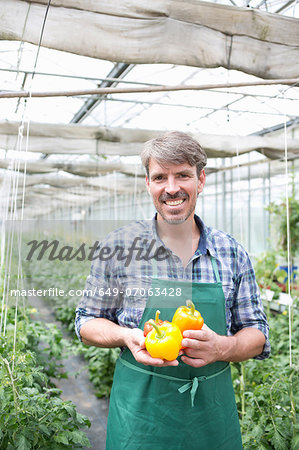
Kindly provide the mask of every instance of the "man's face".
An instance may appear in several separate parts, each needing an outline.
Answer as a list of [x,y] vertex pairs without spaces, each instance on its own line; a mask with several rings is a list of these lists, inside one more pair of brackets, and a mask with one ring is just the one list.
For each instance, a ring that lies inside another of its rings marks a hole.
[[171,164],[167,164],[167,166],[161,166],[156,160],[151,159],[149,165],[149,176],[145,178],[148,191],[152,197],[154,204],[159,215],[169,224],[180,224],[187,220],[190,216],[194,214],[197,199],[197,195],[202,192],[205,182],[205,173],[202,169],[199,179],[197,175],[197,171],[195,166],[191,166],[187,163],[177,165]]

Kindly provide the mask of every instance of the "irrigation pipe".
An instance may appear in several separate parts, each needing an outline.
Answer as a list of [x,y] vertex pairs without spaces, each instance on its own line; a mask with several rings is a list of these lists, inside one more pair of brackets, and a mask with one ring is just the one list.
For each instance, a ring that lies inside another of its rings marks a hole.
[[139,87],[133,88],[125,87],[121,88],[117,87],[90,89],[80,90],[43,92],[17,91],[0,91],[0,98],[50,97],[92,95],[120,94],[125,93],[143,93],[166,92],[176,91],[195,90],[208,90],[218,88],[216,89],[226,88],[224,89],[239,87],[247,87],[265,85],[291,85],[295,86],[299,84],[299,78],[287,79],[263,80],[250,82],[226,83],[215,84],[195,85],[177,85],[171,86],[163,85],[159,86]]

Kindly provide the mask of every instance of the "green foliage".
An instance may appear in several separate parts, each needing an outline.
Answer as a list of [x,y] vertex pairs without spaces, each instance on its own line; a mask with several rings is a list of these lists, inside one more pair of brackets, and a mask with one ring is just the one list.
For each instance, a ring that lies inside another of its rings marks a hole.
[[[271,344],[272,350],[270,358],[264,361],[249,360],[243,363],[236,363],[232,365],[233,379],[238,409],[240,414],[244,449],[267,449],[284,450],[296,448],[297,437],[296,406],[299,400],[298,395],[298,376],[299,366],[289,365],[289,342],[288,338],[289,318],[285,313],[269,316]],[[298,311],[294,309],[292,343],[292,360],[298,362],[299,353],[297,344],[299,337],[299,316]],[[242,408],[244,413],[242,416]]]
[[[256,277],[258,284],[261,289],[271,289],[274,293],[273,300],[278,299],[281,292],[288,292],[288,279],[286,283],[284,282],[287,275],[286,271],[279,268],[277,261],[277,251],[267,251],[259,256],[254,262],[254,266]],[[291,281],[290,289],[292,297],[295,299],[299,299],[298,271],[293,270],[290,277]]]
[[[262,362],[250,360],[240,364],[233,364],[233,377],[238,407],[241,419],[243,442],[245,449],[273,449],[278,450],[299,449],[297,414],[298,394],[298,367],[299,314],[296,304],[299,292],[293,278],[291,282],[291,294],[295,303],[290,311],[290,318],[286,309],[282,314],[271,315],[268,304],[268,318],[270,329],[271,355],[269,359]],[[277,258],[279,254],[285,257],[287,249],[287,231],[286,200],[279,204],[271,203],[267,209],[272,217],[274,226],[278,239],[272,241],[272,250],[261,255],[255,263],[255,272],[259,287],[274,290],[274,299],[278,298],[282,288],[288,291],[288,284],[283,284],[286,273],[278,269]],[[289,221],[291,256],[295,256],[299,250],[299,204],[294,195],[288,199],[289,207]],[[292,357],[290,362],[290,352]]]
[[62,401],[60,397],[61,391],[55,388],[50,381],[49,376],[57,376],[61,369],[61,365],[57,363],[57,358],[61,357],[64,345],[61,333],[52,326],[46,327],[38,322],[31,322],[29,316],[30,310],[19,312],[17,317],[16,338],[14,342],[14,326],[15,308],[9,308],[7,312],[7,320],[6,335],[0,338],[0,448],[7,449],[53,449],[82,448],[90,445],[85,433],[79,429],[90,426],[89,420],[77,412],[75,406],[69,401]]
[[[93,347],[87,347],[80,343],[75,333],[74,324],[76,307],[79,301],[79,297],[66,297],[52,296],[47,299],[54,311],[56,318],[63,323],[73,338],[72,345],[73,352],[79,352],[87,361],[89,373],[89,377],[96,389],[96,396],[100,398],[103,397],[109,397],[112,385],[114,371],[116,360],[120,352],[119,348],[113,349],[105,349]],[[36,289],[48,286],[54,286],[67,292],[71,290],[75,291],[83,290],[90,267],[79,261],[74,261],[67,263],[57,261],[53,262],[46,260],[38,262],[31,261],[27,269],[30,274],[30,278]]]
[[[274,220],[274,227],[276,232],[278,236],[278,249],[281,248],[284,253],[287,252],[287,203],[285,198],[279,205],[273,202],[266,208]],[[298,254],[299,250],[299,202],[294,195],[288,198],[289,223],[290,237],[290,248],[292,256],[294,257]]]
[[120,351],[116,348],[107,349],[103,348],[90,347],[86,348],[87,347],[83,348],[83,353],[88,362],[89,375],[90,379],[96,388],[96,393],[97,397],[109,397],[112,385],[115,365]]
[[[269,251],[260,255],[258,259],[256,260],[254,265],[256,277],[260,288],[271,289],[274,293],[274,299],[277,299],[279,297],[279,293],[282,292],[282,288],[277,284],[277,275],[279,278],[280,273],[277,273],[277,251]],[[285,271],[283,275],[285,278]]]

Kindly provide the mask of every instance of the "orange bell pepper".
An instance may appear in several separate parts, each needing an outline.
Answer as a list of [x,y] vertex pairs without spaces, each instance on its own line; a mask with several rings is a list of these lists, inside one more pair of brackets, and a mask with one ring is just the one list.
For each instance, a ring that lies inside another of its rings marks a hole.
[[182,334],[186,330],[200,330],[204,324],[204,320],[201,315],[199,311],[195,310],[195,306],[191,300],[187,300],[186,303],[187,306],[180,306],[176,311],[173,317],[172,321],[180,330]]
[[164,359],[170,361],[174,360],[178,357],[181,346],[182,336],[179,328],[175,325],[171,323],[166,322],[159,326],[152,320],[149,321],[153,328],[147,335],[145,339],[145,344],[146,348],[150,355],[154,358],[159,358]]
[[[146,337],[149,332],[153,329],[153,325],[149,322],[151,321],[146,321],[144,325],[144,336]],[[161,324],[162,326],[163,322],[160,318],[159,320],[160,311],[158,310],[157,309],[155,316],[155,323],[160,326]]]

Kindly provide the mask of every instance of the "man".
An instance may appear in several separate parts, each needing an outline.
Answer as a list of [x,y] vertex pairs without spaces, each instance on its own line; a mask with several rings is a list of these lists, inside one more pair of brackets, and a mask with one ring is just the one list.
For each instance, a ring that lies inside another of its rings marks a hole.
[[[157,250],[153,259],[139,257],[127,264],[120,258],[113,257],[105,261],[100,258],[94,261],[86,288],[102,287],[102,295],[84,296],[77,310],[77,333],[84,343],[103,347],[124,347],[123,352],[116,366],[110,402],[107,436],[107,449],[195,449],[241,449],[242,445],[229,365],[230,361],[236,362],[252,358],[263,359],[269,356],[268,327],[251,263],[245,250],[231,237],[225,233],[205,226],[195,214],[197,196],[202,192],[206,179],[205,175],[206,155],[199,143],[185,133],[171,132],[145,143],[141,158],[146,170],[146,185],[157,211],[152,223],[138,222],[110,233],[105,243],[106,247],[130,248],[138,235],[145,247],[154,241]],[[205,324],[202,330],[188,330],[184,332],[182,344],[184,348],[178,360],[168,361],[152,358],[145,349],[143,330],[144,322],[153,317],[156,309],[160,308],[162,320],[170,320],[177,306],[184,304],[187,297],[191,299],[204,318]],[[110,296],[109,286],[118,295]],[[142,287],[148,295],[142,296]]]

